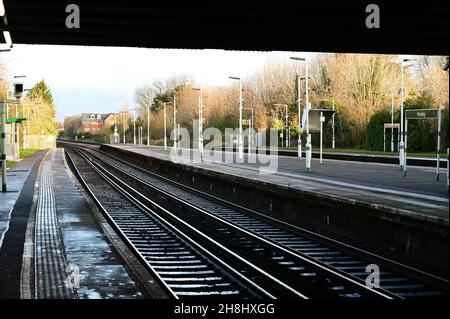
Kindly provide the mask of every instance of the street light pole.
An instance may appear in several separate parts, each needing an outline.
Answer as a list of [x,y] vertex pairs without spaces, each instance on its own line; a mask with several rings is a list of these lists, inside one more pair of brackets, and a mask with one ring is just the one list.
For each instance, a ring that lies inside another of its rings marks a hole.
[[394,130],[393,126],[394,122],[394,95],[392,92],[391,97],[391,152],[395,151],[394,150]]
[[148,105],[147,122],[148,122],[147,131],[147,145],[149,148],[150,144],[150,105]]
[[167,149],[167,122],[166,124],[167,119],[166,106],[166,102],[163,102],[164,114],[164,147],[166,151]]
[[[300,80],[301,82],[300,73],[300,69],[297,75],[297,95],[298,115],[298,158],[302,158],[302,148],[301,135],[302,131],[301,116],[301,85]],[[289,59],[300,61],[305,61],[305,58],[292,57]]]
[[401,107],[400,114],[401,112],[400,127],[400,135],[401,137],[399,149],[400,149],[399,154],[400,169],[403,170],[406,164],[405,161],[405,141],[404,120],[404,62],[413,61],[417,59],[408,59],[402,58],[401,61],[401,90],[400,94],[401,98]]
[[137,109],[133,108],[133,144],[136,145],[136,110]]
[[305,91],[306,97],[305,97],[307,113],[306,111],[306,132],[307,136],[306,151],[306,159],[305,163],[306,167],[306,171],[309,172],[311,168],[312,147],[311,142],[311,136],[309,132],[309,113],[310,109],[309,98],[308,74],[308,67],[306,59],[305,60]]
[[202,95],[202,89],[200,88],[193,88],[191,89],[199,92],[198,109],[199,124],[198,125],[198,148],[201,154],[203,154],[203,114]]
[[6,192],[7,191],[7,187],[6,166],[6,133],[5,129],[6,121],[6,112],[5,105],[6,103],[2,100],[0,101],[1,105],[1,119],[2,129],[1,134],[2,152],[1,156],[2,168],[2,192]]
[[404,127],[403,123],[404,119],[403,120],[404,113],[403,115],[404,91],[404,83],[403,74],[404,64],[404,60],[402,57],[401,64],[401,93],[400,91],[401,99],[401,107],[400,114],[401,112],[400,127],[400,137],[401,135],[400,146],[399,155],[400,169],[403,170],[404,168],[404,133],[403,131]]
[[[333,111],[332,120],[332,149],[335,149],[335,114]],[[333,99],[332,102],[332,110],[335,111],[335,103]]]
[[238,145],[239,159],[242,160],[243,158],[243,138],[242,119],[243,103],[242,84],[242,79],[239,77],[228,77],[231,79],[238,80],[239,82],[239,136]]
[[288,132],[288,106],[286,103],[285,108],[285,132],[286,136],[285,143],[285,147],[288,147],[289,143]]
[[176,96],[174,96],[173,99],[173,112],[174,120],[173,118],[174,125],[173,123],[174,129],[174,148],[176,151],[177,147],[178,134],[177,129],[176,116],[177,112],[176,107]]

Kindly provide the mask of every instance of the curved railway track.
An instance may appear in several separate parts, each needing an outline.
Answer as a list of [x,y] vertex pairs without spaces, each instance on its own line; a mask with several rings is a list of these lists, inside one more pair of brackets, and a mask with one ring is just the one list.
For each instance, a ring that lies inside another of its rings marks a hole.
[[[229,285],[239,286],[239,282],[246,278],[240,287],[244,287],[251,282],[264,292],[254,293],[250,288],[240,289],[247,292],[246,297],[291,297],[314,298],[398,298],[444,296],[448,295],[447,281],[332,240],[203,193],[169,180],[100,151],[67,144],[67,148],[72,148],[96,173],[127,192],[151,213],[157,211],[170,223],[178,225],[179,231],[189,238],[194,239],[216,254],[219,260],[233,261],[233,277],[235,281]],[[365,285],[366,265],[375,263],[381,267],[380,288],[370,288]],[[179,279],[175,287],[181,287],[183,279]],[[158,273],[162,268],[155,267],[151,271]],[[125,236],[130,233],[135,236],[136,230],[130,230]],[[133,223],[132,227],[137,227],[141,221]],[[161,282],[166,283],[165,278],[161,276]],[[239,288],[230,291],[238,293]]]

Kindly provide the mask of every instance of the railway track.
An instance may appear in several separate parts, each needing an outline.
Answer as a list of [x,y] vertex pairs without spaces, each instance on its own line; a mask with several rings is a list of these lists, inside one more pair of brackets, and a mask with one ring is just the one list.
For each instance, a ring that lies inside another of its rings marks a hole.
[[[194,238],[210,248],[224,260],[229,260],[229,256],[203,238],[199,233],[217,243],[222,247],[240,257],[274,279],[279,285],[267,284],[267,278],[256,278],[254,274],[250,281],[256,284],[272,297],[339,298],[398,298],[443,296],[448,295],[446,280],[435,277],[343,244],[271,218],[183,186],[125,162],[100,151],[84,149],[77,147],[75,151],[99,171],[129,192],[134,192],[134,196],[153,210],[158,210],[164,207],[170,211],[168,219],[173,223],[182,221],[191,227],[184,226],[182,231],[190,238]],[[381,266],[380,288],[369,288],[365,285],[366,265],[374,263]],[[241,274],[248,273],[239,263],[234,263],[236,271]]]

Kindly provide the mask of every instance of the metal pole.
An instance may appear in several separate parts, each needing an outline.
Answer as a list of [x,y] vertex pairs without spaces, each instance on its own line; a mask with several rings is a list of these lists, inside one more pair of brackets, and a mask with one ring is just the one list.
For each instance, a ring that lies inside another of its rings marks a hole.
[[251,108],[251,137],[252,145],[255,146],[254,136],[253,132],[254,134],[254,110],[255,109]]
[[447,188],[449,185],[449,148],[447,148]]
[[306,106],[307,110],[306,127],[307,140],[306,149],[306,159],[305,163],[306,165],[306,171],[309,172],[311,168],[312,147],[311,142],[311,136],[309,132],[309,113],[310,107],[309,100],[309,96],[308,75],[308,67],[306,59],[305,60],[305,79]]
[[125,124],[126,118],[125,112],[122,112],[123,122],[123,143],[126,144]]
[[174,96],[173,99],[173,106],[174,126],[174,149],[177,149],[177,143],[178,135],[177,131],[176,116],[177,111],[176,108],[176,96]]
[[440,169],[440,143],[441,125],[441,109],[439,109],[438,112],[438,123],[437,142],[437,157],[436,176],[436,180],[439,181]]
[[27,126],[27,146],[29,149],[30,145],[30,106],[28,103],[27,108],[27,119],[28,117]]
[[288,142],[289,144],[288,139],[288,106],[286,103],[285,108],[285,130],[286,136],[285,143],[285,147],[288,147]]
[[394,113],[393,115],[394,109],[394,95],[392,92],[391,97],[391,152],[395,151],[394,150]]
[[136,116],[135,107],[133,110],[133,144],[136,145]]
[[148,123],[147,132],[147,146],[150,146],[150,104],[148,107],[147,121]]
[[323,139],[323,112],[321,112],[320,115],[320,164],[322,164],[322,155]]
[[2,164],[2,192],[6,192],[7,191],[7,187],[6,166],[6,130],[5,103],[2,99],[2,101],[0,101],[1,105],[1,116],[2,130],[1,132],[2,148],[1,160]]
[[198,135],[199,143],[199,150],[202,155],[203,153],[203,115],[202,96],[202,89],[199,89],[199,130]]
[[242,83],[242,79],[239,79],[239,159],[243,160],[243,133],[242,122],[243,104]]
[[[332,118],[332,149],[335,149],[335,113],[333,113]],[[333,99],[332,102],[332,110],[335,111],[335,103]]]
[[399,154],[400,170],[401,168],[402,170],[406,163],[405,162],[405,153],[404,132],[404,127],[403,123],[404,119],[403,109],[404,105],[404,79],[403,75],[404,65],[404,59],[402,59],[401,62],[401,107],[400,111],[401,115],[400,124],[400,149]]
[[384,125],[383,130],[383,152],[387,151],[386,150],[386,128]]
[[300,78],[300,74],[298,74],[297,77],[297,93],[298,113],[298,157],[301,158],[302,156],[301,133],[301,129],[302,131],[301,124],[301,89]]
[[408,125],[408,121],[406,118],[405,122],[405,126],[404,137],[405,138],[404,143],[404,166],[403,164],[404,170],[404,176],[406,176],[407,166],[407,133]]
[[164,111],[164,116],[163,114],[164,120],[164,147],[166,151],[167,149],[167,126],[166,121],[167,117],[166,108],[166,102],[163,103]]

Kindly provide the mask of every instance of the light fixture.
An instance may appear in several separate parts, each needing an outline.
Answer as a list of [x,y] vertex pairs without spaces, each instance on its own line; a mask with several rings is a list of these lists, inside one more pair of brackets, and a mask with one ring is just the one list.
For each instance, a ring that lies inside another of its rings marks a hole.
[[2,18],[5,14],[5,9],[3,1],[4,0],[0,0],[0,16],[2,16]]

